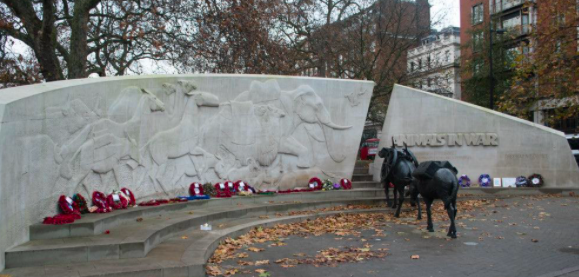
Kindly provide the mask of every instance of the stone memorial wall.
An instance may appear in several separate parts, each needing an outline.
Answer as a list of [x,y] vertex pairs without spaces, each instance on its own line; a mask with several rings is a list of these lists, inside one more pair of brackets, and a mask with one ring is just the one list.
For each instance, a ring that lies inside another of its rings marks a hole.
[[[449,160],[459,171],[458,176],[467,174],[473,183],[478,183],[478,177],[482,174],[488,174],[493,178],[515,178],[519,176],[529,176],[536,173],[543,176],[545,187],[575,188],[579,187],[579,168],[573,156],[569,145],[563,133],[550,128],[474,105],[419,90],[397,85],[393,91],[383,128],[379,149],[392,146],[392,140],[399,148],[406,144],[420,162],[430,160]],[[380,170],[383,159],[377,157],[372,166],[372,172],[376,181],[380,180]]]
[[[373,88],[374,82],[258,75],[206,75],[138,76],[63,81],[0,90],[0,223],[0,252],[28,239],[28,226],[56,213],[58,195],[84,194],[87,198],[95,189],[106,193],[125,187],[131,189],[140,200],[187,195],[189,184],[242,179],[259,189],[288,189],[306,185],[311,176],[342,178],[351,178]],[[3,252],[0,256],[0,270],[4,264]]]

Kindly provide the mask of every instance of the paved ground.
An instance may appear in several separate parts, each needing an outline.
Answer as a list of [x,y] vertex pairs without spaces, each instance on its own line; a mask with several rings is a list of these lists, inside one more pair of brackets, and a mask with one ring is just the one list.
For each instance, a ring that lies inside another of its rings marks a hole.
[[[240,270],[235,276],[260,276],[255,270],[260,269],[267,270],[261,276],[330,276],[334,277],[347,276],[498,276],[561,276],[570,277],[579,276],[579,198],[548,198],[520,197],[493,201],[484,207],[479,207],[471,212],[463,212],[459,223],[458,232],[459,238],[455,240],[445,239],[447,221],[434,221],[436,233],[425,232],[425,219],[417,225],[404,225],[391,222],[384,222],[384,226],[378,227],[384,231],[385,236],[375,237],[376,230],[361,230],[361,236],[338,236],[331,234],[310,237],[290,236],[284,241],[288,245],[270,247],[271,242],[253,245],[266,250],[258,253],[246,251],[250,255],[245,261],[256,261],[269,260],[270,264],[255,266],[239,266],[237,260],[226,260],[221,265],[223,269],[236,268]],[[348,247],[370,249],[374,251],[388,248],[386,257],[365,259],[357,263],[341,263],[335,266],[316,266],[309,264],[300,264],[291,268],[284,268],[273,262],[279,259],[288,258],[297,259],[296,253],[306,257],[314,257],[330,247],[341,249]],[[415,223],[412,212],[403,214],[403,222]],[[419,255],[419,259],[411,259],[411,255]],[[435,205],[443,205],[439,201]]]

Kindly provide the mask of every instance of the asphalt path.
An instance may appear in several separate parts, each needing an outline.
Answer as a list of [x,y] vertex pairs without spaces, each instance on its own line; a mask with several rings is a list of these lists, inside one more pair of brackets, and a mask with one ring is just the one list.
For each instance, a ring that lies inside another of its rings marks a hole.
[[[579,276],[579,197],[518,197],[505,199],[491,199],[489,205],[462,214],[463,218],[457,221],[458,239],[448,239],[446,235],[448,224],[448,220],[438,220],[434,222],[436,232],[430,233],[425,230],[426,219],[416,223],[413,213],[404,213],[401,221],[418,225],[387,222],[377,228],[382,230],[384,235],[376,236],[376,229],[360,230],[360,236],[338,236],[334,234],[326,234],[319,236],[290,236],[283,241],[286,245],[273,247],[270,242],[251,246],[266,249],[261,252],[247,252],[250,256],[241,260],[253,262],[260,261],[270,261],[265,264],[246,266],[240,265],[237,259],[224,261],[220,266],[224,269],[238,269],[236,276],[284,277],[288,276],[326,276],[330,277],[363,276],[476,276],[493,277],[528,276],[532,277],[563,276],[568,277]],[[291,259],[315,258],[331,248],[343,251],[349,249],[365,249],[365,251],[384,251],[388,254],[384,257],[369,257],[355,262],[333,263],[329,265],[321,264],[300,264],[290,267],[284,267],[276,261],[286,258]],[[434,205],[443,205],[440,201]]]

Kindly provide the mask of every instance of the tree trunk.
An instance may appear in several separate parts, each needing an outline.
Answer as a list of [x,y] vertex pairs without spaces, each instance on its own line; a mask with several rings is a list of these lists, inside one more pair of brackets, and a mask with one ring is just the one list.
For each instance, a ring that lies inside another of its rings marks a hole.
[[71,29],[70,58],[68,62],[68,79],[84,78],[87,77],[87,61],[88,51],[87,38],[88,30],[89,12],[101,1],[91,0],[77,0],[75,2],[72,22],[71,25]]
[[59,61],[56,54],[56,31],[54,27],[55,21],[55,8],[53,0],[42,0],[42,12],[43,16],[41,21],[37,16],[31,1],[9,0],[2,0],[14,13],[21,21],[27,34],[22,34],[25,43],[33,49],[40,66],[40,72],[47,81],[63,80],[63,76]]

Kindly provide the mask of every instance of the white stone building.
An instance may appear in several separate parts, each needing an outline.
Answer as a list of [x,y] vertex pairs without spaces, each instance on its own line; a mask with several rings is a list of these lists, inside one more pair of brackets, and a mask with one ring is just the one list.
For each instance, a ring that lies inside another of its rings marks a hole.
[[407,67],[409,74],[409,79],[408,84],[413,87],[438,94],[457,99],[461,99],[460,72],[460,29],[457,27],[448,27],[438,32],[434,32],[429,36],[423,39],[420,46],[409,50],[407,54]]

